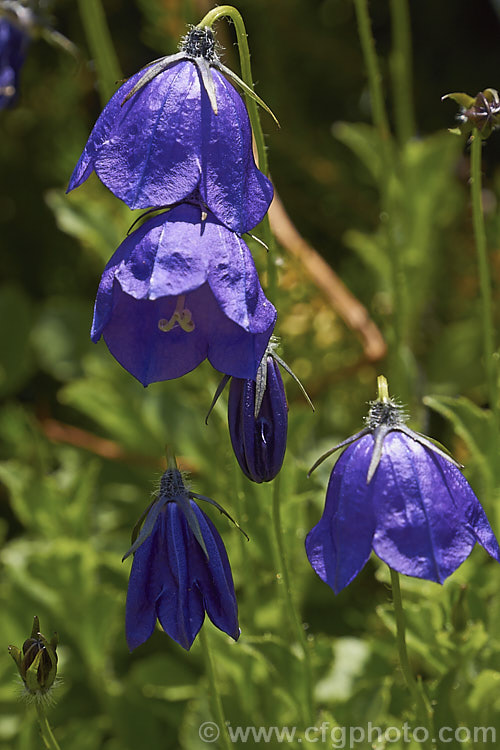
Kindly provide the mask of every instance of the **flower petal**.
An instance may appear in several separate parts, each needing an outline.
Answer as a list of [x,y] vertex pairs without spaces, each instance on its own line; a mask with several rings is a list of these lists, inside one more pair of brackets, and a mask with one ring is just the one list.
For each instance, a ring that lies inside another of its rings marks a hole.
[[433,459],[438,465],[443,476],[449,492],[457,507],[462,512],[465,525],[473,534],[475,538],[492,557],[500,562],[500,547],[488,520],[484,510],[468,482],[459,469],[451,463],[438,455],[433,454]]
[[205,613],[201,594],[194,584],[197,567],[194,551],[195,545],[202,551],[190,530],[184,515],[175,502],[168,502],[165,513],[161,514],[162,533],[164,540],[164,554],[162,562],[165,578],[164,585],[156,606],[157,616],[165,632],[188,651],[203,623]]
[[370,557],[375,521],[372,510],[372,499],[374,492],[372,483],[367,484],[366,478],[374,443],[373,437],[370,433],[347,447],[335,464],[328,487],[324,512],[319,522],[309,533],[306,539],[306,550],[310,563],[317,574],[338,594],[362,569]]
[[197,517],[208,554],[208,560],[198,545],[194,576],[197,585],[202,595],[205,608],[209,617],[216,627],[237,640],[240,633],[238,622],[238,612],[233,580],[227,554],[222,540],[215,526],[204,512],[197,506],[195,502],[191,501],[191,505]]
[[259,223],[267,212],[273,196],[273,185],[256,166],[252,150],[252,134],[248,115],[243,99],[230,82],[218,71],[212,68],[212,74],[215,86],[218,110],[217,116],[206,104],[203,111],[204,125],[202,130],[203,142],[202,150],[203,160],[203,167],[200,185],[200,192],[206,203],[221,222],[234,231],[240,233],[248,232]]
[[128,646],[131,651],[143,643],[150,637],[154,630],[156,619],[156,601],[164,588],[168,573],[164,565],[164,559],[165,553],[160,519],[158,519],[153,531],[136,552],[133,560],[128,587],[126,607],[126,635]]
[[471,529],[465,525],[462,513],[457,506],[434,453],[402,433],[394,431],[385,438],[381,460],[372,482],[376,524],[373,547],[377,555],[395,570],[401,573],[442,583],[469,555],[476,540]]
[[185,198],[193,192],[199,181],[201,166],[200,154],[201,132],[200,82],[196,66],[190,61],[182,60],[158,75],[123,104],[125,98],[145,72],[140,71],[130,78],[114,95],[100,116],[71,178],[68,190],[78,187],[89,175],[93,168],[103,183],[131,208],[143,208],[173,204]]

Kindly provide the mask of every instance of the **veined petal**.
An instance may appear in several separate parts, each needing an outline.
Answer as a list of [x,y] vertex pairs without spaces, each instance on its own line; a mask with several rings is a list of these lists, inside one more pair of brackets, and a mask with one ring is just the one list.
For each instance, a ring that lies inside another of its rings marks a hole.
[[173,204],[185,198],[193,192],[199,181],[201,169],[200,149],[201,135],[200,78],[196,67],[192,61],[182,60],[158,75],[123,104],[125,98],[145,72],[137,72],[116,92],[99,117],[80,160],[71,178],[68,190],[72,190],[83,182],[94,168],[103,183],[131,208],[143,208]]
[[306,550],[310,563],[317,574],[337,593],[350,583],[365,565],[370,556],[375,523],[372,507],[372,499],[374,494],[373,483],[367,484],[366,478],[374,443],[372,435],[365,435],[356,442],[347,447],[337,461],[332,472],[327,490],[325,510],[320,521],[309,533],[306,539]]
[[231,83],[218,71],[212,68],[211,72],[213,77],[218,105],[218,115],[214,114],[210,107],[205,106],[203,114],[210,126],[203,128],[202,156],[204,165],[200,186],[200,192],[206,203],[221,222],[234,231],[241,233],[249,231],[261,221],[268,209],[273,196],[273,187],[265,175],[258,170],[253,157],[251,129],[247,111],[242,98]]
[[500,548],[495,535],[490,525],[485,512],[468,482],[459,469],[447,460],[436,454],[431,454],[434,461],[439,467],[449,492],[458,509],[462,513],[463,521],[467,529],[472,532],[477,542],[495,559],[500,562]]
[[205,608],[209,617],[216,627],[237,640],[240,632],[238,622],[238,616],[237,605],[232,575],[226,551],[220,535],[214,525],[205,513],[197,506],[195,502],[191,501],[191,505],[197,517],[208,554],[208,560],[198,545],[197,556],[193,555],[196,562],[193,566],[193,576],[202,595]]
[[169,575],[164,563],[165,551],[161,532],[160,519],[158,519],[153,531],[136,552],[133,560],[128,587],[126,607],[126,635],[128,646],[131,651],[146,641],[153,632],[156,620],[156,602],[164,587]]
[[433,452],[424,447],[404,434],[394,431],[385,438],[380,463],[372,481],[376,524],[373,547],[377,555],[395,570],[401,573],[442,583],[469,555],[475,543],[475,534],[465,525],[462,512],[458,511],[456,503]]
[[190,648],[203,623],[205,614],[202,596],[195,584],[196,560],[197,546],[203,554],[188,525],[184,515],[175,502],[169,502],[161,520],[165,554],[162,562],[166,572],[164,585],[156,605],[157,616],[165,632],[187,650]]

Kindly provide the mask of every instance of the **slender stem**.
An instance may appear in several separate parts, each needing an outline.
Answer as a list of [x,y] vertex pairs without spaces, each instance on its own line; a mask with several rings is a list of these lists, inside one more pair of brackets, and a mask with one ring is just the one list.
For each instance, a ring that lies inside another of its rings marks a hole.
[[219,738],[222,745],[217,744],[217,747],[221,747],[225,750],[232,750],[232,745],[228,734],[226,728],[227,727],[220,693],[218,686],[208,637],[205,626],[201,628],[199,636],[207,675],[211,689],[210,693],[213,699],[214,717],[220,732]]
[[399,574],[390,567],[392,591],[397,633],[396,633],[399,657],[401,669],[410,693],[415,703],[417,714],[420,718],[428,732],[429,740],[421,743],[423,747],[434,747],[434,743],[433,739],[434,735],[433,730],[432,709],[423,690],[421,683],[416,681],[411,669],[408,656],[405,633],[406,627],[399,580]]
[[36,703],[37,716],[41,734],[45,747],[49,750],[60,750],[59,746],[53,734],[45,713],[45,709],[43,704],[39,702]]
[[472,135],[471,156],[471,194],[474,232],[478,263],[479,281],[480,286],[484,365],[485,366],[489,401],[490,407],[497,417],[496,424],[499,424],[498,386],[494,356],[495,352],[495,342],[493,318],[493,308],[491,284],[481,192],[481,164],[482,140],[479,132],[475,128]]
[[412,52],[410,18],[408,0],[391,0],[391,11],[393,46],[391,56],[391,64],[393,87],[396,130],[399,142],[402,146],[413,137],[415,130],[411,65]]
[[116,83],[123,77],[108,27],[104,11],[100,0],[78,0],[80,15],[87,39],[88,44],[97,69],[99,93],[102,105],[105,105],[116,89]]
[[312,675],[310,649],[301,618],[294,602],[291,588],[288,564],[284,542],[280,510],[280,476],[278,475],[273,482],[272,519],[277,548],[280,569],[280,574],[286,607],[292,631],[296,636],[302,652],[302,661],[304,673],[304,685],[306,701],[306,707],[304,713],[304,720],[310,724],[314,722],[314,709],[312,689]]
[[405,333],[406,327],[406,282],[398,231],[396,226],[397,212],[394,206],[394,185],[396,178],[396,167],[397,153],[393,147],[384,97],[381,73],[372,32],[367,0],[354,0],[360,41],[367,72],[372,109],[373,123],[379,134],[381,145],[382,168],[380,177],[381,205],[381,219],[385,231],[388,255],[391,267],[391,282],[393,303],[392,346],[390,350],[392,357],[392,367],[391,380],[394,390],[403,401],[409,402],[409,388],[406,381]]
[[[253,90],[254,86],[251,68],[250,55],[246,30],[242,16],[236,8],[228,5],[223,5],[213,9],[207,13],[197,26],[202,27],[211,26],[222,17],[230,18],[234,24],[235,28],[238,46],[242,80]],[[265,175],[269,175],[267,152],[257,104],[253,98],[245,93],[245,97],[257,153],[257,159],[259,168]],[[272,301],[276,301],[277,281],[277,270],[275,260],[275,252],[274,239],[267,214],[259,225],[262,231],[263,239],[269,249],[268,260],[268,276],[267,289]]]

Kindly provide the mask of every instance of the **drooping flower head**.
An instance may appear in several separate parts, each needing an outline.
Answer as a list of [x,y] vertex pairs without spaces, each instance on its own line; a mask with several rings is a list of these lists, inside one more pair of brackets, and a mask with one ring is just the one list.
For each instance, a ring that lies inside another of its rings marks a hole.
[[211,29],[193,28],[187,33],[179,53],[154,62],[128,79],[111,98],[96,123],[69,183],[68,191],[80,186],[94,170],[105,185],[131,208],[161,207],[171,205],[197,195],[222,223],[237,233],[247,232],[262,220],[271,202],[273,191],[271,183],[257,168],[252,154],[252,136],[247,110],[240,95],[226,77],[231,77],[254,99],[256,95],[219,60]]
[[0,109],[4,109],[13,105],[17,97],[20,71],[24,61],[30,38],[29,34],[23,30],[23,25],[17,21],[17,14],[15,15],[16,23],[12,22],[6,18],[0,17]]
[[350,583],[366,564],[372,550],[396,572],[441,583],[468,557],[477,541],[495,559],[500,562],[500,548],[480,503],[454,460],[423,435],[413,432],[407,427],[401,406],[388,397],[385,379],[381,379],[381,396],[371,406],[365,429],[334,448],[320,458],[311,471],[325,458],[339,448],[345,448],[335,465],[330,478],[323,516],[306,538],[306,549],[309,560],[316,573],[337,593]]
[[144,525],[124,559],[134,553],[128,589],[126,608],[126,638],[131,651],[151,637],[157,619],[165,632],[186,650],[190,648],[203,623],[206,612],[215,626],[236,640],[239,636],[237,605],[231,571],[226,551],[220,536],[210,519],[198,506],[194,499],[204,499],[223,511],[214,501],[189,491],[186,487],[173,459],[162,478],[158,497],[147,510]]
[[180,377],[193,369],[207,357],[215,368],[239,377],[254,377],[275,323],[276,310],[264,296],[250,251],[242,239],[224,226],[210,213],[202,222],[200,207],[182,203],[168,212],[152,217],[124,240],[105,268],[97,294],[91,335],[94,342],[103,336],[113,356],[143,384]]

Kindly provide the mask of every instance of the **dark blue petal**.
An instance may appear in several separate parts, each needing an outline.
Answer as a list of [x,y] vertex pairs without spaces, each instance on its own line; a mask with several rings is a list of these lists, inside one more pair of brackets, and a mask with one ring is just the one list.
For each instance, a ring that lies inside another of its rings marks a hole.
[[114,95],[103,111],[92,131],[87,145],[69,183],[68,191],[79,186],[94,168],[103,183],[119,198],[132,208],[143,208],[168,205],[182,200],[193,192],[199,181],[201,166],[201,130],[200,85],[198,71],[191,61],[181,61],[157,76],[122,106],[124,99],[145,72],[141,71],[130,78]]
[[367,484],[366,478],[374,444],[373,436],[369,434],[347,447],[335,464],[328,487],[324,512],[319,522],[309,533],[306,539],[306,550],[310,563],[317,574],[337,593],[350,583],[365,565],[370,556],[375,525],[372,503],[374,492],[373,483]]
[[195,546],[197,555],[192,555],[196,561],[193,565],[193,574],[197,585],[203,597],[204,606],[211,621],[221,630],[237,640],[239,636],[238,614],[237,605],[232,575],[226,551],[220,535],[214,525],[205,513],[197,506],[195,502],[191,501],[191,505],[197,517],[208,554],[208,560],[199,545]]
[[203,151],[204,165],[200,185],[200,192],[206,203],[221,222],[236,232],[242,233],[248,231],[257,225],[267,212],[273,196],[273,187],[269,180],[258,170],[253,157],[251,128],[246,108],[241,96],[219,71],[212,69],[218,107],[217,115],[205,104],[205,118],[210,120],[210,126],[203,129]]
[[175,502],[169,502],[166,507],[166,512],[161,514],[164,555],[162,562],[164,570],[165,579],[163,588],[156,605],[157,616],[165,632],[187,650],[190,648],[203,623],[205,613],[202,596],[195,583],[198,565],[198,549],[203,554],[187,523],[185,516]]
[[492,557],[500,562],[500,548],[498,542],[485,514],[484,510],[469,484],[459,469],[448,461],[436,454],[432,454],[433,459],[439,466],[451,497],[456,505],[457,511],[461,513],[467,530],[472,532],[475,538]]
[[232,446],[241,469],[249,479],[258,483],[270,481],[275,478],[282,466],[286,449],[288,414],[287,402],[279,367],[272,357],[267,356],[267,383],[259,414],[255,417],[256,380],[232,378],[230,386],[228,405],[228,422]]
[[[146,641],[153,632],[156,620],[156,602],[169,578],[169,573],[165,566],[165,552],[160,519],[158,519],[153,531],[136,552],[133,559],[128,588],[126,608],[126,636],[128,645],[131,651]],[[160,518],[165,514],[160,513]]]
[[458,506],[442,471],[441,462],[446,463],[445,458],[438,461],[435,453],[404,434],[394,431],[386,437],[379,466],[372,481],[376,526],[373,547],[377,555],[395,570],[401,573],[442,583],[469,555],[475,543],[475,535],[465,521],[462,511]]

